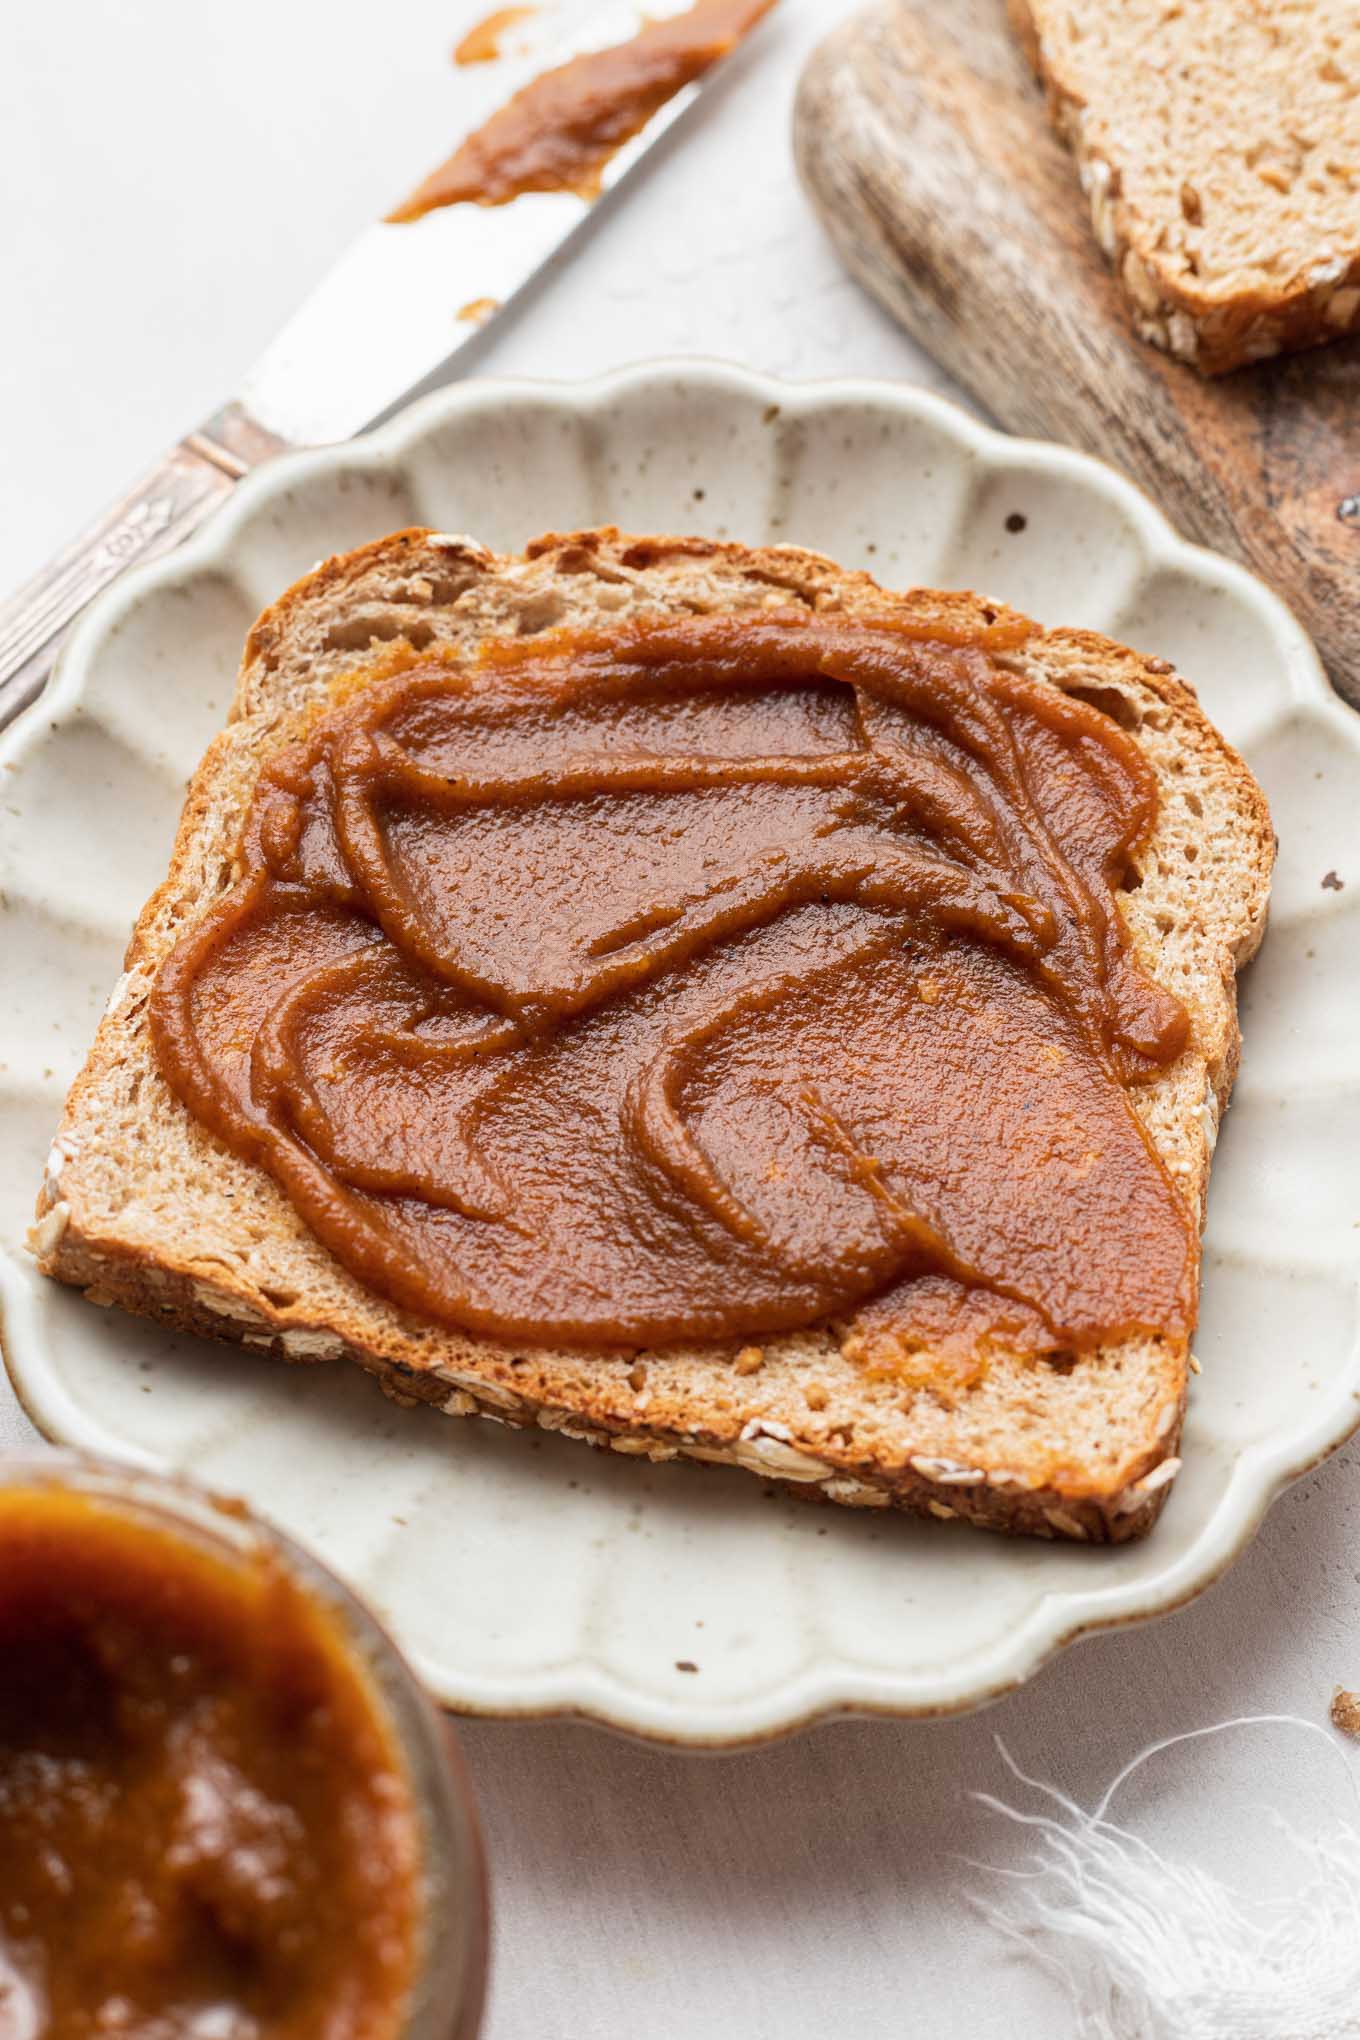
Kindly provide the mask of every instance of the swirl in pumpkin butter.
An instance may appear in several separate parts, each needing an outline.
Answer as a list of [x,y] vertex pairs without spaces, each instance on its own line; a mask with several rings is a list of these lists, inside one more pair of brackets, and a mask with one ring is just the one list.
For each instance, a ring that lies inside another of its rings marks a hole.
[[410,1311],[501,1339],[597,1349],[752,1336],[832,1321],[850,1349],[1075,1352],[1134,1334],[1188,1335],[1195,1315],[1196,1256],[1189,1213],[1132,1108],[1131,1089],[1169,1066],[1188,1040],[1187,1012],[1134,959],[1116,891],[1156,819],[1156,781],[1134,742],[1101,711],[1004,663],[1030,627],[1005,619],[968,641],[939,642],[943,627],[780,612],[658,620],[488,645],[467,665],[413,653],[343,693],[258,779],[233,885],[171,953],[153,994],[153,1032],[163,1074],[201,1123],[272,1174],[315,1235],[363,1282]]

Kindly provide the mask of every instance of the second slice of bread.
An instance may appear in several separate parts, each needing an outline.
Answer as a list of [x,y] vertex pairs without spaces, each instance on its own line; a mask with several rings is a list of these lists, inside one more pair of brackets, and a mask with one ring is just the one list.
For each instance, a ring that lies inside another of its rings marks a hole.
[[1125,287],[1139,334],[1211,375],[1360,329],[1360,11],[1351,0],[1200,0],[1174,7],[1157,0],[1009,0],[1012,17],[1048,89],[1055,121],[1072,146],[1097,237]]
[[[146,1002],[163,958],[234,874],[239,832],[260,767],[341,678],[364,670],[391,640],[474,651],[483,641],[640,614],[741,612],[768,608],[983,621],[998,613],[974,596],[890,592],[807,551],[622,535],[607,529],[541,539],[521,556],[497,556],[469,540],[409,530],[322,565],[263,614],[247,642],[232,718],[192,782],[167,880],[141,914],[120,980],[52,1147],[32,1240],[44,1270],[100,1302],[300,1361],[351,1357],[399,1396],[586,1439],[623,1453],[730,1463],[838,1503],[906,1508],[1010,1530],[1093,1540],[1122,1539],[1148,1529],[1175,1474],[1190,1355],[1184,1339],[1128,1339],[1060,1366],[1000,1353],[970,1387],[918,1368],[911,1383],[874,1377],[829,1329],[777,1335],[756,1348],[733,1343],[616,1356],[501,1344],[412,1318],[363,1287],[315,1240],[271,1179],[202,1129],[164,1083],[150,1043]],[[1238,1060],[1234,975],[1257,947],[1264,924],[1273,841],[1260,789],[1168,666],[1084,631],[1035,629],[1006,661],[1107,711],[1134,734],[1159,778],[1161,816],[1123,907],[1143,966],[1187,1005],[1194,1025],[1190,1048],[1132,1100],[1197,1223],[1202,1219],[1212,1145]]]

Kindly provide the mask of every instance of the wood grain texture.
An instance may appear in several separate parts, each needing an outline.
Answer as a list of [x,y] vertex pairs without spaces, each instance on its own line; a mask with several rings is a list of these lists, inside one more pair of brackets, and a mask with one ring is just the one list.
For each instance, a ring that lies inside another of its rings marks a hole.
[[1005,20],[1004,0],[878,0],[822,43],[803,74],[795,109],[795,151],[803,183],[848,267],[1009,429],[1073,443],[1109,459],[1145,488],[1180,530],[1250,566],[1289,603],[1314,638],[1338,691],[1360,707],[1360,338],[1261,364],[1212,383],[1134,337],[1120,292],[1096,245],[1070,156],[1049,126],[1043,97]]

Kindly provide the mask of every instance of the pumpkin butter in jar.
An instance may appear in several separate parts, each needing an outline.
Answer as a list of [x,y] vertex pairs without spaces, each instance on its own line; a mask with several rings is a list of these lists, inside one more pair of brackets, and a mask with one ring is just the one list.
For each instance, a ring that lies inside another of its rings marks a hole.
[[486,1941],[481,1870],[470,1805],[447,1734],[385,1637],[345,1592],[285,1540],[179,1484],[55,1459],[0,1469],[0,2040],[410,2040],[468,2040],[476,2028]]

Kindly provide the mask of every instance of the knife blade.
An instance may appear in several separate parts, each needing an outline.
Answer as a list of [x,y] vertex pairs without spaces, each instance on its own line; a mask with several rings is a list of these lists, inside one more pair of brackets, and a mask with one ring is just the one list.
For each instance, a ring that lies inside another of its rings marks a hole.
[[[558,190],[530,191],[496,207],[460,202],[408,222],[374,224],[360,235],[248,372],[239,394],[176,444],[145,476],[0,608],[0,728],[38,696],[71,626],[84,607],[127,568],[163,554],[203,523],[249,470],[284,450],[348,439],[385,417],[419,386],[447,367],[594,215],[600,198]],[[646,19],[639,7],[606,0],[516,65],[498,64],[498,102],[539,73],[583,54],[629,40]],[[668,98],[601,168],[599,196],[614,191],[697,100],[722,64],[720,60]]]

